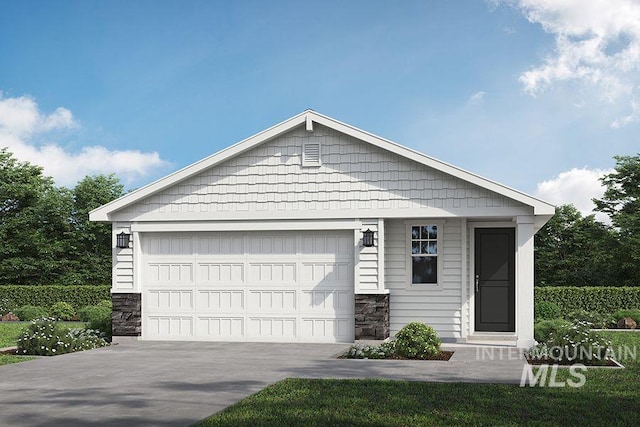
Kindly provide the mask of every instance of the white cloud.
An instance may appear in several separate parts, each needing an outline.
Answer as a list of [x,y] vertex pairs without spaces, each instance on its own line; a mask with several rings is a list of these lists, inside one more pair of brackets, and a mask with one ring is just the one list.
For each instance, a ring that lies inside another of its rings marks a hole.
[[[592,214],[595,207],[592,201],[593,198],[601,198],[604,192],[604,188],[599,179],[604,175],[613,172],[613,170],[592,169],[584,168],[575,168],[561,173],[557,176],[549,180],[537,184],[536,197],[556,205],[573,204],[584,216]],[[596,218],[602,222],[609,223],[610,221],[607,215],[600,213],[596,213]]]
[[52,176],[58,185],[72,186],[86,175],[114,173],[129,182],[146,175],[157,169],[168,165],[156,152],[144,153],[137,150],[110,150],[101,146],[86,146],[75,152],[70,152],[55,142],[37,143],[41,139],[48,140],[55,137],[54,132],[73,130],[80,127],[68,109],[61,107],[49,114],[42,113],[34,99],[28,96],[3,98],[0,91],[0,147],[5,147],[20,160],[43,166],[45,175]]
[[486,94],[486,92],[482,91],[478,91],[469,97],[468,102],[469,105],[476,105],[482,102]]
[[566,81],[578,81],[586,87],[597,89],[601,102],[624,106],[627,111],[624,116],[612,122],[611,126],[616,128],[640,119],[640,3],[636,0],[501,0],[519,10],[532,23],[539,24],[545,32],[555,37],[555,51],[544,59],[543,63],[521,74],[520,79],[526,91],[535,96],[556,83]]

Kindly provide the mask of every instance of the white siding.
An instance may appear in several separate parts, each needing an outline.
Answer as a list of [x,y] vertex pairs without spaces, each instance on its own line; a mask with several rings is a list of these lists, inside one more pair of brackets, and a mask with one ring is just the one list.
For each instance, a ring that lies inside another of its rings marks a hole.
[[130,224],[126,223],[112,223],[112,250],[113,264],[112,275],[112,292],[132,292],[134,289],[134,257],[132,248],[116,248],[116,235],[122,232],[131,234]]
[[[498,214],[505,208],[523,206],[518,202],[381,149],[321,125],[316,125],[313,132],[307,132],[303,126],[239,155],[125,209],[118,214],[127,219],[160,219],[177,215],[200,216],[215,218],[231,218],[241,216],[276,214],[286,212],[313,212],[317,214],[340,211],[388,211],[397,217],[401,211],[428,207],[450,211],[483,209]],[[303,168],[301,154],[304,143],[317,142],[321,144],[321,167]]]
[[379,264],[380,258],[379,254],[380,242],[379,234],[378,219],[363,219],[362,224],[361,233],[368,229],[374,232],[374,247],[363,247],[360,240],[357,263],[358,269],[356,289],[356,293],[361,293],[365,294],[369,292],[374,292],[381,290],[380,281],[380,275],[383,270]]
[[[406,235],[406,223],[402,220],[385,220],[385,265],[386,271],[385,280],[386,286],[390,291],[390,326],[392,335],[410,321],[424,322],[434,327],[441,338],[460,338],[462,331],[462,252],[461,220],[454,219],[445,221],[444,228],[443,248],[439,256],[443,256],[442,287],[435,289],[409,287],[408,274],[410,267],[407,263],[408,239]],[[428,223],[428,220],[415,220],[419,223]]]

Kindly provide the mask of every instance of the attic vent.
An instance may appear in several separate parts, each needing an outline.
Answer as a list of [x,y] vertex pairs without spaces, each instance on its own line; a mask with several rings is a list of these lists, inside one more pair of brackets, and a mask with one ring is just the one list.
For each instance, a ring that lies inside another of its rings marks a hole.
[[321,166],[321,159],[320,152],[321,148],[320,143],[315,142],[311,143],[303,143],[302,167],[306,167]]

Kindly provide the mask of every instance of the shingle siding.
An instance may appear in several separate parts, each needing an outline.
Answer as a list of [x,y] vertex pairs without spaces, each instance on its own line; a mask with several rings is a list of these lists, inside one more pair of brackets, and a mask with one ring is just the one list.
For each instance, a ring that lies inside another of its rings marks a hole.
[[[356,210],[372,209],[381,210],[397,210],[428,207],[437,208],[483,208],[519,206],[517,202],[371,145],[317,124],[311,134],[302,126],[207,170],[123,210],[129,213],[198,213],[303,211]],[[302,167],[302,149],[305,142],[317,142],[321,144],[321,166],[312,168]]]

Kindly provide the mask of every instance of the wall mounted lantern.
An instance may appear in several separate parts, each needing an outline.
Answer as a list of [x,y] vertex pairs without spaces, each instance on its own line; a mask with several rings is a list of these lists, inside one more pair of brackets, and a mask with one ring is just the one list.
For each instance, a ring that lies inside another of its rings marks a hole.
[[373,247],[374,245],[374,232],[369,229],[367,229],[367,230],[363,232],[363,246],[366,247]]
[[116,246],[118,248],[129,248],[130,238],[131,235],[126,233],[123,231],[117,235],[117,239]]

